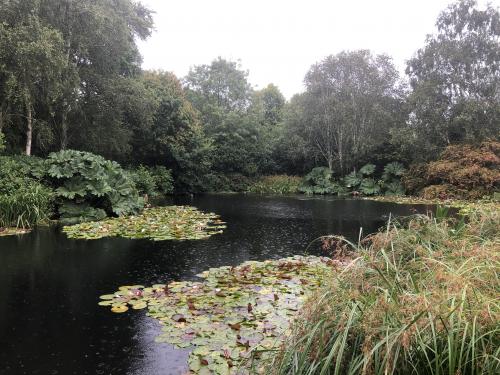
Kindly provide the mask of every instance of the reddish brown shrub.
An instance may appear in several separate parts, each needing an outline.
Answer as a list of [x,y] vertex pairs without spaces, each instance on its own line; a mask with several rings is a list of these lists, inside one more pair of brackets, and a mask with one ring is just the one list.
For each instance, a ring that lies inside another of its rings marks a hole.
[[438,160],[430,163],[426,166],[421,165],[412,167],[404,180],[408,190],[416,194],[418,189],[425,198],[458,198],[473,199],[492,194],[500,188],[500,142],[494,141],[487,141],[478,146],[466,145],[455,145],[447,147]]

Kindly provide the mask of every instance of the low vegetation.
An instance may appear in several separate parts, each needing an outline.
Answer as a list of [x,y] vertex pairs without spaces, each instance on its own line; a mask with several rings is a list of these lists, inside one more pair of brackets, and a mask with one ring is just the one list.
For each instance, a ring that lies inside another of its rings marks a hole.
[[40,222],[47,220],[53,214],[54,196],[52,190],[41,183],[40,179],[43,174],[43,163],[42,159],[22,157],[0,157],[0,228],[4,228],[3,234],[10,233],[16,233],[16,231],[11,230],[7,232],[5,228],[12,227],[20,229],[25,229],[30,228]]
[[162,284],[145,287],[141,285],[123,286],[112,294],[101,296],[99,305],[109,307],[116,313],[122,313],[130,309],[148,309],[148,315],[159,320],[164,328],[156,341],[169,343],[179,348],[192,348],[189,358],[189,370],[195,374],[247,374],[249,369],[260,367],[263,357],[269,358],[281,343],[287,330],[303,303],[307,295],[319,287],[323,279],[321,275],[327,273],[330,266],[329,260],[325,258],[298,257],[262,262],[249,261],[236,267],[213,268],[199,275],[204,280],[196,282],[173,282],[167,285]]
[[449,198],[456,199],[478,199],[500,190],[500,142],[494,141],[488,141],[476,146],[470,145],[455,145],[447,147],[438,160],[422,165],[414,167],[405,178],[405,183],[412,192],[419,193],[422,197],[430,199],[435,198],[445,199]]
[[225,227],[224,223],[219,219],[218,215],[202,212],[192,207],[184,206],[170,206],[166,207],[148,208],[139,215],[107,219],[97,222],[82,223],[70,226],[65,226],[63,230],[69,238],[91,240],[106,237],[121,237],[135,239],[150,239],[156,241],[170,240],[203,239],[222,232]]
[[300,177],[284,175],[274,175],[270,176],[265,176],[260,178],[249,187],[248,191],[252,193],[265,194],[293,194],[298,192],[302,180]]
[[337,237],[326,237],[323,244],[338,257],[348,257],[351,263],[345,268],[331,274],[328,285],[309,300],[294,328],[292,336],[269,367],[269,372],[275,374],[385,374],[389,375],[497,374],[500,370],[500,307],[498,300],[500,289],[498,270],[500,259],[500,213],[498,204],[490,209],[477,209],[470,212],[467,218],[446,218],[446,209],[438,209],[436,216],[416,216],[401,224],[389,222],[386,229],[365,239],[357,246]]
[[332,170],[326,167],[318,167],[313,169],[310,173],[306,175],[302,183],[299,187],[298,191],[307,194],[335,194],[340,196],[351,195],[363,195],[367,196],[380,195],[395,196],[400,195],[404,195],[405,191],[401,181],[401,176],[404,174],[405,170],[402,164],[398,162],[392,162],[383,167],[383,174],[377,174],[377,167],[373,164],[367,164],[360,168],[359,171],[354,171],[344,177],[334,177]]

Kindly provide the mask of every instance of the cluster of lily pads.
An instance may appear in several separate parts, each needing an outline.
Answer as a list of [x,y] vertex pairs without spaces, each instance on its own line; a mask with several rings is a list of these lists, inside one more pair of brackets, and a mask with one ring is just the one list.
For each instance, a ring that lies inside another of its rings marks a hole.
[[25,234],[30,232],[30,229],[16,228],[0,228],[0,237],[7,236],[18,235]]
[[157,338],[157,342],[167,342],[179,348],[192,348],[189,360],[189,369],[194,374],[227,374],[244,373],[254,366],[258,366],[276,350],[283,341],[292,321],[308,295],[320,286],[324,275],[330,271],[332,261],[327,258],[294,256],[296,257],[262,262],[248,261],[237,267],[213,268],[199,275],[204,280],[199,282],[173,282],[167,285],[161,284],[145,287],[141,285],[122,286],[115,293],[101,296],[99,305],[111,307],[111,312],[122,313],[130,309],[148,309],[148,315],[159,320],[163,333]]
[[225,227],[225,223],[221,221],[218,215],[211,213],[205,213],[200,211],[193,207],[187,206],[169,206],[145,209],[141,215],[115,218],[105,220],[97,222],[90,222],[69,226],[65,226],[63,230],[69,238],[78,239],[99,239],[105,237],[122,237],[136,239],[150,239],[155,241],[172,240],[203,239],[222,232]]

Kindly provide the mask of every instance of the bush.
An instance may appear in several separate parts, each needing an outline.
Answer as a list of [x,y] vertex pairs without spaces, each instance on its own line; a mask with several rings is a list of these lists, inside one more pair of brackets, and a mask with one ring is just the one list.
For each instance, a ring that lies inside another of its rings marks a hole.
[[373,164],[366,164],[356,172],[355,170],[343,178],[336,180],[332,177],[332,173],[330,169],[323,167],[314,168],[305,178],[299,189],[300,192],[308,194],[336,194],[340,196],[350,193],[356,195],[362,194],[367,196],[376,195],[383,193],[387,195],[404,195],[405,191],[401,181],[401,177],[405,170],[402,164],[397,162],[393,162],[386,165],[380,181],[375,179],[376,166]]
[[340,186],[332,180],[332,172],[329,168],[325,167],[316,167],[308,174],[304,178],[303,183],[299,187],[298,191],[307,194],[335,194]]
[[139,196],[134,182],[124,170],[115,162],[104,159],[100,156],[85,152],[66,150],[50,154],[47,160],[48,172],[56,189],[56,194],[59,199],[59,212],[63,220],[74,223],[74,218],[78,218],[82,221],[89,221],[101,216],[103,211],[110,216],[122,216],[140,213],[144,206],[144,201]]
[[[362,241],[360,245],[349,244],[354,250],[350,257],[331,261],[334,269],[322,290],[307,302],[296,323],[291,338],[269,367],[269,372],[275,374],[358,374],[389,375],[500,374],[500,335],[498,295],[500,288],[498,276],[500,215],[497,209],[472,212],[466,224],[463,220],[445,218],[445,210],[438,211],[435,216],[417,216],[404,225],[389,224],[387,229]],[[347,243],[340,237],[330,236],[324,242],[344,251]]]
[[447,147],[438,160],[428,164],[412,166],[404,178],[405,185],[410,192],[417,193],[429,199],[441,198],[443,197],[465,199],[476,199],[487,195],[491,195],[500,188],[500,142],[488,141],[477,146],[467,145],[455,145]]
[[147,195],[151,197],[166,196],[164,195],[172,194],[174,189],[173,184],[173,178],[170,170],[162,166],[146,167],[142,165],[129,172],[138,190],[139,194],[143,195]]
[[274,175],[272,176],[265,176],[261,178],[251,185],[248,191],[253,193],[264,194],[293,194],[298,192],[298,189],[302,179],[300,177],[284,175]]

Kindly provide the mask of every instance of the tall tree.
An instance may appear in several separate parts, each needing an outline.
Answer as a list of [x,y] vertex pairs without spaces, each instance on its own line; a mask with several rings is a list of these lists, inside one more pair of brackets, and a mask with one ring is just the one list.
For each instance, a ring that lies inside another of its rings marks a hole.
[[[62,39],[60,50],[66,61],[65,67],[62,71],[63,84],[58,90],[62,93],[52,104],[52,110],[45,112],[45,122],[51,124],[54,137],[53,149],[77,147],[87,143],[87,149],[105,153],[109,150],[117,154],[115,138],[127,143],[131,133],[127,131],[123,116],[126,110],[118,106],[128,101],[120,97],[127,79],[133,79],[140,74],[141,58],[135,40],[148,37],[152,29],[152,21],[151,12],[138,2],[133,0],[29,0],[7,0],[0,2],[0,21],[12,26],[26,23],[28,18],[37,20],[43,27],[57,31]],[[90,132],[98,143],[90,146],[85,138]]]
[[60,33],[53,29],[42,25],[38,18],[30,16],[22,22],[11,24],[4,23],[0,25],[0,74],[2,82],[0,97],[1,106],[0,113],[0,126],[2,126],[6,115],[6,108],[17,108],[18,112],[14,115],[22,116],[25,120],[25,155],[31,155],[32,150],[33,128],[34,119],[38,118],[34,108],[38,104],[50,109],[61,96],[61,88],[63,84],[63,72],[66,67],[66,60],[62,52],[63,42]]
[[448,144],[465,141],[478,141],[486,138],[499,136],[500,118],[500,15],[498,10],[489,5],[483,9],[479,9],[476,0],[460,0],[449,6],[439,17],[436,24],[438,33],[428,36],[425,46],[408,62],[407,71],[413,91],[410,97],[412,112],[410,119],[410,128],[404,130],[403,140],[427,151],[421,154],[426,157],[434,157]]
[[342,52],[337,55],[328,57],[311,68],[304,79],[307,89],[304,125],[310,143],[323,158],[330,169],[336,169],[342,174],[355,165],[357,161],[368,153],[388,135],[389,128],[397,123],[399,106],[403,93],[398,83],[399,77],[389,57],[384,55],[374,56],[368,51]]
[[202,65],[193,68],[184,80],[189,99],[199,112],[204,132],[212,140],[214,149],[213,156],[213,166],[216,172],[225,173],[251,175],[257,173],[259,164],[258,160],[262,153],[262,133],[259,127],[258,117],[250,110],[253,91],[247,80],[248,73],[240,68],[238,63],[225,60],[219,57],[209,65]]

